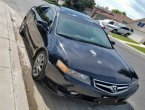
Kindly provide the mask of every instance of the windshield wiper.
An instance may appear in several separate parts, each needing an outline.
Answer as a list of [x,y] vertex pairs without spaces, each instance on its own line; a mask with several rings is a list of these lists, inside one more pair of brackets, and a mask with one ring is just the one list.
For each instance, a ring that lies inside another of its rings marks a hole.
[[59,35],[69,39],[74,39],[72,37],[64,34],[57,33],[57,35]]
[[104,45],[103,45],[92,42],[81,40],[80,41],[91,44],[101,47],[109,49],[110,49],[112,48]]
[[83,42],[95,45],[105,48],[109,49],[113,49],[110,47],[102,45],[92,42],[84,40],[77,38],[73,38],[72,36],[64,35],[66,34],[57,33],[57,34],[66,38],[74,40]]
[[110,49],[112,48],[104,45],[98,44],[94,42],[89,41],[77,38],[74,38],[75,40],[87,43],[95,45],[109,49]]

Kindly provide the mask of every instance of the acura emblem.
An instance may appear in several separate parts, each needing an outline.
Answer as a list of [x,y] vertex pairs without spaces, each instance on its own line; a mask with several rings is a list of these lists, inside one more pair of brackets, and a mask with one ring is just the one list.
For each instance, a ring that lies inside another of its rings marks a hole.
[[112,92],[114,92],[114,93],[118,91],[118,87],[115,85],[113,85],[112,88]]

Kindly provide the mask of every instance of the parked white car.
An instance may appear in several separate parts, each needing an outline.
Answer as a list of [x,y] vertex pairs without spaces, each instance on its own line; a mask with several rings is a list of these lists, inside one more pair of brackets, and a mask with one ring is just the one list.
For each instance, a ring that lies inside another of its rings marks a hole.
[[126,37],[127,37],[132,34],[133,34],[133,29],[131,29],[120,23],[116,21],[107,19],[106,20],[102,20],[102,24],[106,29],[107,30],[114,33],[118,33],[125,36]]
[[122,27],[116,28],[111,32],[116,33],[121,33],[119,34],[126,36],[124,37],[128,37],[128,36],[133,34],[134,31],[132,31],[134,30],[127,27],[123,26]]

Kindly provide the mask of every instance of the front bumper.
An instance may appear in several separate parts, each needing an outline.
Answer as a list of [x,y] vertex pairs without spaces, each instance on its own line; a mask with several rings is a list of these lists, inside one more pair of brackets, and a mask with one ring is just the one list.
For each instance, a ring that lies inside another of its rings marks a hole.
[[118,94],[110,94],[100,90],[96,89],[93,84],[89,85],[88,85],[77,80],[71,77],[66,74],[64,74],[56,67],[50,63],[48,63],[47,67],[45,72],[47,79],[51,80],[52,84],[53,82],[53,86],[56,90],[59,96],[61,92],[61,95],[66,96],[66,95],[68,96],[79,97],[77,96],[81,97],[85,97],[89,99],[90,98],[94,100],[99,99],[104,101],[104,99],[106,100],[110,99],[112,100],[116,99],[114,100],[119,100],[126,99],[135,93],[138,88],[138,85],[134,86],[131,86],[128,91]]

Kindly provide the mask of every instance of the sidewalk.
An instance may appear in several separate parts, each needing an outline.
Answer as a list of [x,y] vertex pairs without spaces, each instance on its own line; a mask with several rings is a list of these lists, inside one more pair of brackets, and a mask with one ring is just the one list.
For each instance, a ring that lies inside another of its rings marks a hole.
[[11,19],[11,15],[9,9],[9,8],[7,5],[0,1],[0,110],[29,110],[27,98],[25,90],[21,68],[18,54],[17,45],[13,29],[13,27]]

